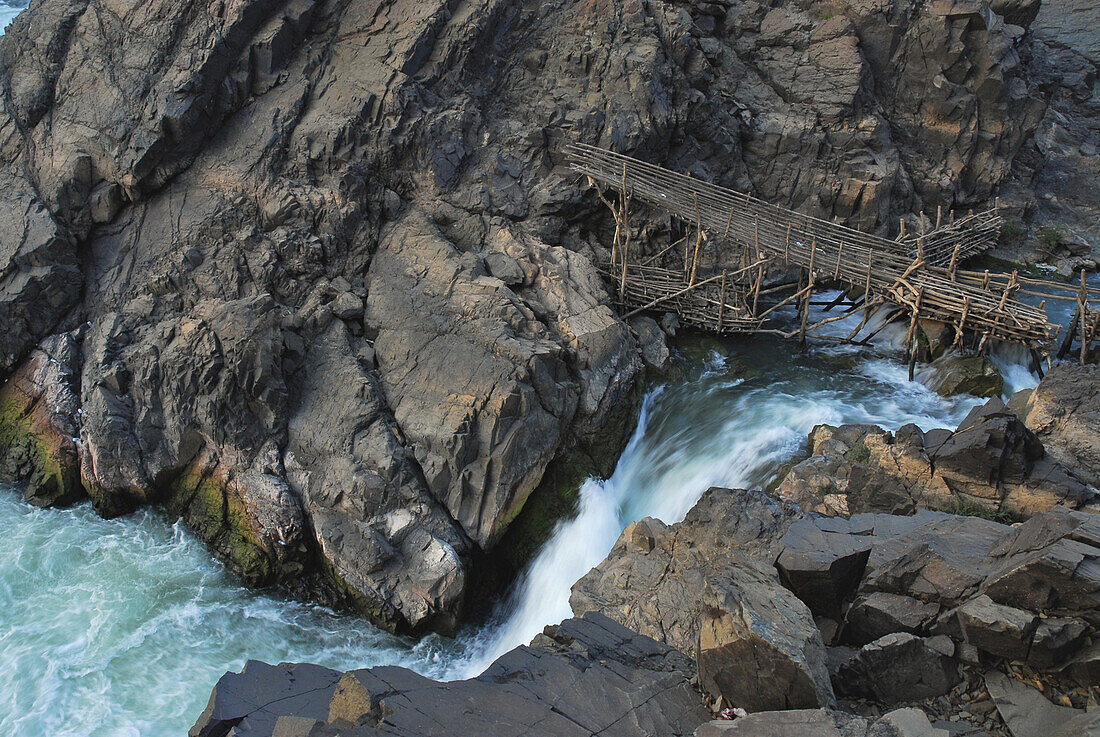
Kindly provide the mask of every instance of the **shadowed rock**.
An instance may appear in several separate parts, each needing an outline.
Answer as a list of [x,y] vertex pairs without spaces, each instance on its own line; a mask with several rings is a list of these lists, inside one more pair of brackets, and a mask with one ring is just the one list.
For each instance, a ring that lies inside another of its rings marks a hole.
[[437,682],[400,667],[386,666],[343,673],[315,666],[293,665],[272,666],[252,661],[241,674],[225,674],[214,689],[210,703],[191,731],[192,737],[217,737],[230,731],[240,737],[271,737],[290,734],[306,737],[331,737],[335,735],[405,735],[409,737],[487,734],[518,737],[537,729],[540,734],[568,737],[596,734],[629,737],[658,734],[685,737],[709,717],[690,682],[695,667],[686,655],[624,628],[600,615],[591,614],[550,626],[529,645],[516,648],[498,659],[479,677],[465,681]]

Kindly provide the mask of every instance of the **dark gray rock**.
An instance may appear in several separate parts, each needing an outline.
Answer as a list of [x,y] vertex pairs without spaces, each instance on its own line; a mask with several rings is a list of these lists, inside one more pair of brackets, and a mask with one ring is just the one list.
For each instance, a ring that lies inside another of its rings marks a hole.
[[920,709],[908,708],[889,712],[875,722],[854,715],[820,709],[764,712],[750,715],[731,721],[714,721],[703,725],[694,733],[696,737],[948,737],[948,732],[933,728],[925,714]]
[[274,733],[276,721],[283,715],[293,715],[301,719],[322,721],[327,719],[330,700],[343,673],[312,664],[289,664],[276,666],[257,661],[248,661],[240,674],[225,674],[215,686],[208,705],[189,732],[190,737],[224,737],[232,728],[242,735],[265,735]]
[[941,611],[939,604],[920,600],[907,596],[878,591],[857,597],[846,613],[844,636],[846,641],[862,645],[888,634],[902,632],[920,635],[926,634]]
[[914,701],[946,694],[961,680],[961,671],[951,655],[943,653],[934,642],[906,633],[897,633],[882,637],[864,646],[846,663],[839,668],[833,683],[839,693],[854,697],[870,698],[885,705]]
[[625,530],[607,558],[574,585],[570,600],[575,615],[597,610],[640,632],[698,656],[701,684],[713,695],[750,710],[827,705],[833,703],[821,635],[807,606],[782,585],[771,564],[781,536],[801,514],[796,508],[755,491],[709,489],[680,524],[669,526],[654,520],[641,520]]
[[1081,714],[1078,710],[1053,704],[1040,691],[1018,680],[1010,678],[999,672],[988,673],[985,679],[986,687],[1001,717],[1014,737],[1047,737],[1057,731],[1061,725]]
[[750,711],[828,707],[836,703],[829,681],[821,635],[805,605],[783,588],[777,587],[772,576],[759,575],[750,564],[707,577],[702,597],[698,651],[699,680],[709,694],[722,697],[726,702]]
[[671,355],[665,338],[665,334],[653,319],[643,315],[632,317],[628,322],[637,339],[642,351],[641,356],[647,367],[659,371],[663,371],[668,368]]
[[1097,431],[1100,426],[1100,402],[1094,389],[1100,380],[1100,366],[1065,363],[1051,369],[1029,397],[1022,418],[1028,428],[1035,432],[1051,455],[1074,470],[1088,483],[1100,487],[1100,442]]
[[987,596],[981,594],[945,615],[945,620],[936,629],[956,636],[961,640],[976,646],[979,650],[1012,660],[1024,660],[1028,655],[1039,618],[1033,613],[995,603]]
[[775,563],[785,584],[810,606],[813,613],[838,619],[842,617],[842,606],[859,585],[871,550],[870,541],[853,536],[843,536],[826,533],[807,519],[794,523],[780,541],[783,549]]
[[601,733],[618,737],[653,735],[688,736],[709,717],[697,692],[689,685],[695,668],[688,656],[623,628],[598,614],[550,626],[529,645],[507,652],[476,679],[446,683],[433,681],[403,668],[386,666],[343,673],[313,666],[292,665],[274,666],[251,662],[241,674],[225,674],[215,688],[210,704],[190,733],[194,737],[213,737],[231,732],[238,737],[264,737],[293,734],[323,737],[334,735],[450,735],[495,734],[519,736],[536,727],[540,734],[570,737]]
[[1027,657],[1028,662],[1042,669],[1052,669],[1063,664],[1073,656],[1081,651],[1085,643],[1086,637],[1091,628],[1087,622],[1077,618],[1041,618],[1036,628]]

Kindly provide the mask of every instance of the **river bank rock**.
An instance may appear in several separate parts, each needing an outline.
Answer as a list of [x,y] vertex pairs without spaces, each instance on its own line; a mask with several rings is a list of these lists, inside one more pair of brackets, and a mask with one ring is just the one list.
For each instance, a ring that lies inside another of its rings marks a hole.
[[[846,611],[840,638],[859,647],[902,632],[906,638],[948,635],[959,645],[969,645],[994,658],[1028,663],[1037,668],[1055,671],[1065,667],[1097,628],[1096,613],[1100,604],[1100,554],[1097,516],[1058,507],[1014,527],[976,518],[923,511],[911,517],[861,513],[850,518],[807,518],[794,522],[781,540],[780,560],[787,554],[820,559],[822,568],[844,559],[844,550],[860,545],[871,549],[858,583],[846,591],[852,602]],[[808,601],[816,600],[815,590],[794,592]],[[814,614],[829,616],[831,609],[814,608]]]
[[961,681],[960,666],[953,657],[954,649],[949,640],[945,649],[941,643],[907,633],[892,633],[878,638],[852,653],[852,657],[838,667],[833,679],[841,695],[868,698],[880,703],[889,704],[905,703],[945,695]]
[[80,480],[79,444],[80,408],[76,369],[79,364],[79,336],[59,335],[44,341],[0,389],[0,479],[10,482],[23,481],[25,499],[38,506],[69,505],[83,496]]
[[1100,367],[1091,364],[1063,363],[1052,368],[1028,397],[1020,415],[1026,425],[1042,442],[1044,447],[1051,456],[1071,468],[1085,481],[1094,485],[1100,484],[1100,400],[1095,389],[1100,383]]
[[655,734],[686,737],[710,717],[691,682],[695,666],[686,655],[631,631],[596,613],[550,626],[527,646],[521,646],[500,657],[482,675],[466,681],[437,682],[400,667],[388,666],[344,672],[302,664],[269,665],[251,660],[241,673],[226,673],[215,687],[208,706],[189,733],[193,737],[215,737],[229,733],[241,737],[334,737],[338,735],[472,735],[476,734],[523,735],[536,728],[539,734],[567,737],[597,734],[619,737],[641,737]]
[[701,726],[695,733],[695,737],[919,737],[949,737],[948,731],[933,728],[924,712],[913,708],[894,710],[877,720],[867,719],[851,714],[820,709],[808,710],[775,711],[752,714],[734,721],[713,721]]
[[1089,509],[1097,500],[1097,490],[1045,452],[1044,443],[996,396],[970,412],[954,431],[939,429],[924,432],[910,424],[892,434],[874,426],[816,427],[809,437],[810,458],[793,466],[777,488],[778,495],[819,513],[836,514],[868,512],[911,513],[918,508],[971,511],[1020,519],[1060,506]]

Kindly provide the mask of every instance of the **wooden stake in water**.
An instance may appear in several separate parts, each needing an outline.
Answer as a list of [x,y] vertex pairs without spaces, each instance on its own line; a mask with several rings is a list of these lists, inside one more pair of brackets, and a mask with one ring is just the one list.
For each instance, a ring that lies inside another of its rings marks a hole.
[[917,295],[910,327],[910,340],[908,374],[909,381],[913,381],[915,374],[915,365],[917,350],[918,334],[917,327],[924,291],[923,286]]

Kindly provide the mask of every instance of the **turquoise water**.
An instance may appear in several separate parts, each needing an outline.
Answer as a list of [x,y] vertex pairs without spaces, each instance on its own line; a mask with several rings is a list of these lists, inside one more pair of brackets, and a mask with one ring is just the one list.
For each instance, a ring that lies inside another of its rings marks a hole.
[[0,0],[0,34],[4,30],[11,21],[28,4],[23,0]]
[[407,662],[426,674],[443,673],[437,637],[417,645],[391,636],[355,618],[242,588],[190,533],[151,510],[114,520],[100,519],[87,504],[68,510],[40,510],[25,504],[17,493],[4,487],[0,492],[0,668],[6,675],[0,683],[0,734],[13,737],[184,735],[204,706],[211,687],[226,670],[238,670],[248,657],[270,661],[307,660],[345,669],[383,663]]

